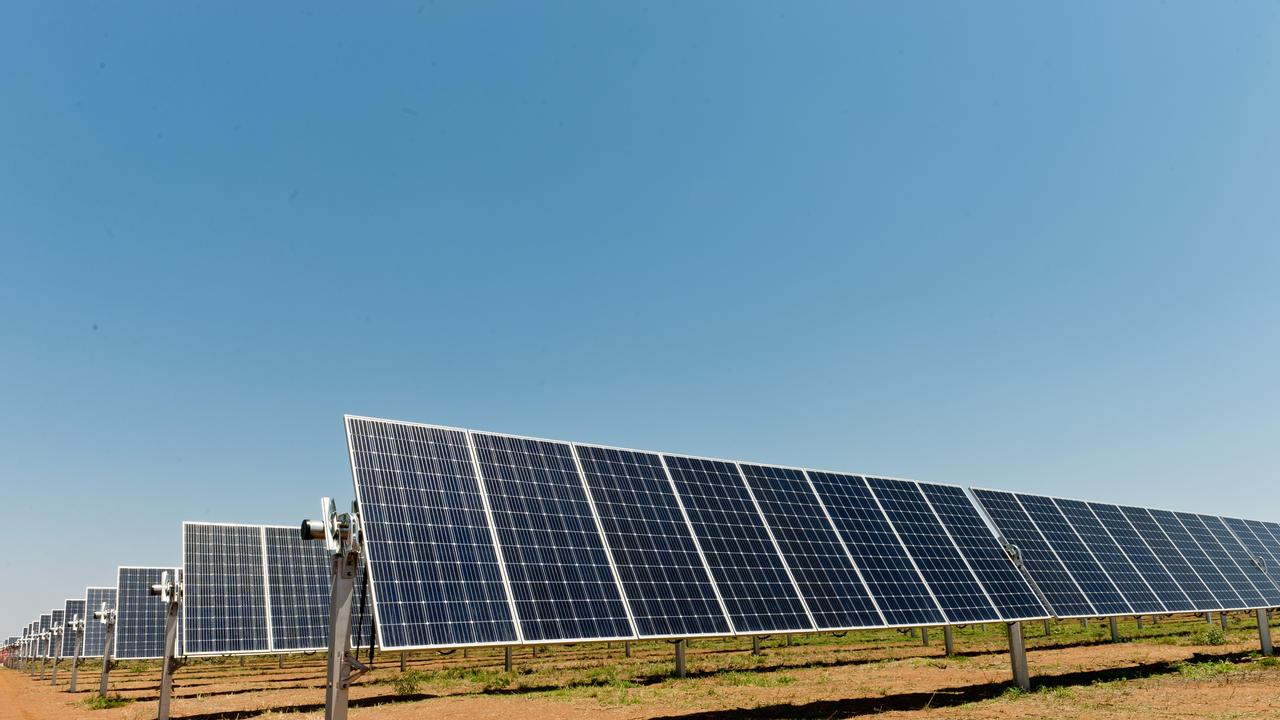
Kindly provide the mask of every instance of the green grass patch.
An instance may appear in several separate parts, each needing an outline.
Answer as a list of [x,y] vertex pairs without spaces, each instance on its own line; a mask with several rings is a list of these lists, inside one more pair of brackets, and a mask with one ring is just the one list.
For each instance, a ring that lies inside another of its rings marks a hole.
[[130,704],[133,700],[117,695],[105,696],[95,695],[80,702],[80,704],[89,709],[94,710],[112,709]]
[[417,670],[410,670],[392,679],[391,682],[398,695],[414,695],[420,692],[423,685],[430,679],[427,673]]
[[1205,679],[1233,673],[1239,669],[1235,664],[1224,660],[1190,663],[1179,663],[1178,668],[1179,674],[1184,677],[1194,679]]
[[796,678],[785,673],[775,672],[750,672],[733,671],[720,674],[721,679],[727,684],[735,686],[766,687],[775,687],[789,685],[796,682]]

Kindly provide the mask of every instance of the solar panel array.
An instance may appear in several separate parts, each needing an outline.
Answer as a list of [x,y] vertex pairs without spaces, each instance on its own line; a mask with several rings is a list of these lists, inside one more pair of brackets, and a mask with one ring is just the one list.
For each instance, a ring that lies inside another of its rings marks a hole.
[[977,488],[972,492],[1004,539],[1016,547],[1023,565],[1058,617],[1160,614],[1164,613],[1262,609],[1280,606],[1280,584],[1275,573],[1280,566],[1280,538],[1264,523],[1196,514],[1120,506]]
[[348,416],[347,431],[380,645],[386,650],[475,645],[790,632],[1045,618],[1049,615],[1024,575],[1016,568],[961,488],[519,437]]

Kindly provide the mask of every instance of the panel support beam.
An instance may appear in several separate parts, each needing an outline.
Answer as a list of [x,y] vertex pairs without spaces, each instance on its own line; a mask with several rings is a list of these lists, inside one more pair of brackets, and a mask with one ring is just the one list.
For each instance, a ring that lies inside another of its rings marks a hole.
[[759,636],[752,636],[752,656],[761,656],[761,642]]
[[1117,619],[1114,615],[1108,618],[1111,638],[1111,642],[1119,642],[1120,638]]
[[304,520],[300,528],[303,540],[324,540],[331,553],[332,580],[329,613],[329,638],[327,658],[325,720],[346,720],[348,715],[349,684],[372,668],[358,660],[351,651],[352,606],[362,544],[359,519],[354,507],[351,513],[338,515],[333,500],[324,497],[321,503],[325,518],[320,521]]
[[624,656],[628,658],[632,657],[632,652],[631,641],[624,641]]
[[1226,631],[1228,629],[1228,625],[1229,621],[1227,612],[1222,611],[1219,616],[1222,630]]
[[675,643],[675,673],[678,678],[684,678],[687,676],[686,667],[686,659],[685,655],[686,645],[686,640],[680,640]]
[[1260,640],[1261,652],[1264,656],[1270,656],[1274,654],[1270,625],[1270,613],[1266,608],[1256,610]]
[[928,647],[930,643],[929,636],[929,631],[928,627],[922,627],[921,630],[922,646]]
[[504,646],[504,672],[510,673],[513,669],[513,655],[512,646]]
[[161,584],[151,586],[151,594],[159,596],[166,607],[165,633],[162,672],[157,715],[158,720],[168,720],[170,716],[170,705],[172,690],[172,678],[179,661],[176,656],[178,627],[181,603],[182,589],[176,575],[172,576],[166,571],[162,576]]
[[114,650],[114,643],[116,611],[112,609],[107,609],[104,602],[103,609],[94,613],[94,618],[101,621],[104,625],[104,641],[102,653],[102,664],[100,677],[99,696],[105,699],[108,695],[109,674],[112,664],[112,658]]
[[948,625],[943,628],[944,641],[945,655],[949,657],[955,655],[954,644],[954,631],[952,627]]
[[1024,691],[1029,691],[1031,686],[1021,623],[1017,622],[1007,623],[1007,629],[1013,678],[1015,685]]
[[51,638],[51,644],[56,645],[56,651],[51,647],[52,660],[51,667],[51,677],[50,684],[56,687],[58,666],[62,655],[62,629],[53,631]]
[[73,657],[70,672],[69,692],[73,693],[77,692],[78,670],[83,649],[84,635],[84,619],[77,615],[71,625],[74,634],[73,647]]

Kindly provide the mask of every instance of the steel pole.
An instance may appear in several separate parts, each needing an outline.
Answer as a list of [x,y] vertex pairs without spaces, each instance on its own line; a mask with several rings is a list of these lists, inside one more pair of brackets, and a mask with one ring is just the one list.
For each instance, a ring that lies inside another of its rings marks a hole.
[[949,657],[954,655],[954,629],[950,626],[944,626],[943,631],[945,655]]
[[[109,674],[112,662],[112,657],[114,649],[114,636],[115,628],[114,617],[110,617],[105,625],[104,632],[104,641],[102,666],[100,680],[100,697],[105,698],[108,696],[108,690]],[[114,610],[109,612],[114,614]]]
[[1274,653],[1273,649],[1269,618],[1269,611],[1266,609],[1259,609],[1256,611],[1259,631],[1261,651],[1264,656],[1269,656]]
[[685,654],[686,644],[684,640],[680,640],[675,643],[675,666],[676,676],[680,678],[686,677],[686,667]]
[[1007,628],[1013,677],[1015,684],[1024,691],[1031,690],[1029,673],[1021,624],[1017,622],[1007,623]]

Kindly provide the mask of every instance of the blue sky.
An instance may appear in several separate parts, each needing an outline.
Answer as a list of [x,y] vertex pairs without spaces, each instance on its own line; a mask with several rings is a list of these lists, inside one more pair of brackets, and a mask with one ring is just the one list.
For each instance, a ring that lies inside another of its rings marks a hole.
[[1280,278],[1280,6],[1273,3],[507,3],[285,3],[225,4],[13,2],[0,9],[0,477],[11,552],[1,553],[0,626],[6,633],[91,584],[112,584],[116,565],[177,563],[182,519],[290,524],[315,513],[320,495],[352,495],[340,415],[354,413],[525,434],[1277,519]]

